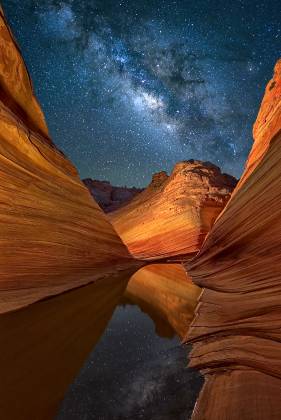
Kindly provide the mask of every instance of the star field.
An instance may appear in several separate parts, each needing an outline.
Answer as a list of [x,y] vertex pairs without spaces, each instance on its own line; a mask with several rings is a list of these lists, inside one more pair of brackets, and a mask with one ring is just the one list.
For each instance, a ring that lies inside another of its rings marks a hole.
[[143,186],[149,182],[152,173],[161,170],[170,171],[176,161],[194,158],[212,161],[227,172],[239,177],[252,142],[252,128],[267,81],[271,78],[274,65],[281,53],[280,1],[274,0],[263,1],[245,0],[192,0],[145,0],[141,1],[87,0],[76,1],[32,0],[2,0],[3,7],[21,48],[33,80],[36,92],[44,110],[53,140],[76,165],[82,178],[87,177],[110,180],[113,184]]

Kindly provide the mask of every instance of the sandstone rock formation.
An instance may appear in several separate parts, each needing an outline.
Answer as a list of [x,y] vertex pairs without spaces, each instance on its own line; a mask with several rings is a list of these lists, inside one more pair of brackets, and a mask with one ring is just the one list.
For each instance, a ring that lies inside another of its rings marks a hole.
[[276,64],[274,77],[267,86],[264,99],[254,127],[254,144],[242,178],[225,209],[218,218],[198,255],[187,267],[194,282],[204,288],[187,340],[193,343],[190,366],[200,369],[205,375],[205,383],[193,415],[194,420],[226,419],[231,420],[279,420],[281,411],[281,269],[281,192],[281,60]]
[[3,11],[0,9],[0,226],[0,313],[20,307],[42,298],[86,283],[119,269],[124,269],[132,264],[132,258],[114,230],[79,178],[76,170],[69,160],[57,149],[50,139],[43,114],[34,95],[30,78],[17,45],[4,18]]
[[83,184],[84,183],[95,200],[103,210],[106,213],[114,211],[127,204],[138,194],[144,190],[133,187],[132,188],[126,187],[120,187],[112,186],[109,181],[105,181],[93,180],[88,178],[83,180]]
[[201,289],[194,285],[182,265],[178,264],[153,264],[142,268],[132,276],[127,286],[124,296],[125,302],[136,304],[154,320],[156,331],[159,336],[173,336],[175,332],[181,339],[185,335],[194,314],[194,312]]
[[267,85],[265,93],[253,130],[254,143],[246,164],[245,170],[241,182],[243,182],[253,171],[261,161],[268,149],[272,140],[280,130],[281,124],[281,103],[280,99],[281,93],[281,85],[280,81],[281,77],[281,59],[275,65],[273,78]]
[[3,11],[0,5],[0,99],[3,104],[29,128],[41,135],[41,140],[51,145],[53,145],[49,137],[48,130],[43,113],[34,95],[31,80],[22,57],[18,46],[5,19]]
[[213,223],[226,204],[236,183],[235,178],[222,173],[218,167],[208,162],[190,160],[177,163],[169,177],[164,171],[154,175],[151,184],[141,193],[136,196],[128,205],[109,215],[110,219],[116,230],[134,256],[140,259],[151,260],[175,258],[181,260],[193,255],[199,250],[204,238],[209,231]]

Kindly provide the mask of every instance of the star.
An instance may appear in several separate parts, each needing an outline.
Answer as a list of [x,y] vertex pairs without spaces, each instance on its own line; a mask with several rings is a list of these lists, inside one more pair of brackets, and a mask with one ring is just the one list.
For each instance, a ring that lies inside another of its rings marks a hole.
[[39,99],[46,116],[51,135],[55,143],[76,165],[82,178],[107,179],[116,185],[143,186],[149,183],[152,173],[159,169],[169,172],[177,161],[193,158],[212,161],[222,166],[222,170],[239,177],[252,143],[252,127],[266,82],[271,78],[273,67],[280,54],[280,5],[278,1],[256,2],[252,8],[246,2],[230,0],[227,6],[208,0],[187,3],[178,0],[133,2],[121,1],[117,3],[110,0],[81,1],[27,0],[2,0],[4,9],[25,57]]

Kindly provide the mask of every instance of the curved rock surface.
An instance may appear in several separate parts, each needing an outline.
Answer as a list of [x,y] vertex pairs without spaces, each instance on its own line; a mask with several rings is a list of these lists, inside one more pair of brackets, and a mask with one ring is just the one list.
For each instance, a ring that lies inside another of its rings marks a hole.
[[34,95],[29,75],[22,58],[18,46],[12,36],[1,9],[0,14],[0,256],[0,313],[23,306],[42,298],[75,287],[134,264],[130,255],[113,228],[78,177],[77,171],[70,161],[54,146],[49,137],[43,114]]
[[32,83],[24,62],[19,48],[6,21],[2,8],[0,7],[0,100],[27,126],[31,129],[41,134],[43,141],[51,144],[49,137],[48,130],[43,113],[33,93]]
[[93,180],[89,178],[83,180],[83,184],[84,183],[95,200],[105,213],[115,211],[128,203],[138,194],[143,191],[143,189],[132,187],[133,188],[125,187],[112,186],[109,181],[105,181]]
[[191,358],[190,366],[199,368],[207,377],[194,413],[193,419],[264,420],[279,420],[281,410],[281,233],[281,64],[279,60],[275,68],[274,78],[269,82],[254,129],[255,141],[242,178],[225,209],[218,218],[198,255],[187,267],[194,282],[201,287],[205,288],[201,296],[187,340],[194,343]]
[[281,58],[275,65],[273,78],[271,79],[266,88],[264,97],[255,123],[253,127],[253,131],[254,143],[246,164],[244,173],[241,179],[241,183],[246,180],[262,160],[269,147],[272,140],[280,130],[281,124],[281,104],[280,100],[281,92]]
[[109,217],[116,230],[132,254],[139,259],[147,260],[168,259],[175,258],[179,260],[192,256],[199,250],[204,238],[209,231],[218,215],[225,206],[236,183],[236,179],[226,174],[222,174],[219,168],[208,162],[190,160],[177,163],[169,177],[164,171],[154,175],[151,184],[141,193],[136,196],[129,204],[117,211],[110,214]]

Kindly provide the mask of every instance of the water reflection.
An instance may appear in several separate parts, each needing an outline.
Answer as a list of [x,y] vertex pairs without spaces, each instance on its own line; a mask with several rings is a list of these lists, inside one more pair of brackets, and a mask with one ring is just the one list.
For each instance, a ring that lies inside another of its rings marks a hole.
[[185,334],[191,319],[199,290],[190,282],[181,266],[177,265],[153,265],[140,270],[130,281],[123,297],[103,336],[84,364],[77,377],[68,389],[56,420],[119,420],[123,419],[146,420],[180,420],[190,418],[194,404],[200,389],[202,381],[199,374],[187,368],[188,348],[180,345],[180,337]]
[[175,333],[181,338],[183,338],[193,317],[194,311],[200,291],[198,287],[193,284],[182,266],[178,264],[155,264],[143,268],[133,275],[129,282],[122,300],[123,304],[133,304],[137,305],[154,320],[156,333],[162,337],[173,337]]
[[106,278],[90,285],[32,305],[24,309],[0,316],[0,418],[4,420],[41,420],[53,418],[68,386],[73,380],[91,350],[102,334],[117,304],[125,289],[132,272]]
[[[132,271],[105,278],[93,284],[32,305],[27,308],[0,316],[0,370],[1,374],[0,385],[0,419],[11,420],[42,420],[53,419],[68,386],[74,379],[85,360],[102,335],[117,305],[136,305],[154,321],[156,333],[163,337],[184,336],[192,317],[199,289],[192,284],[180,265],[166,265],[162,264],[145,267],[131,277]],[[118,337],[123,337],[122,325],[118,323]],[[129,341],[126,345],[131,346]]]

